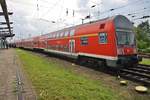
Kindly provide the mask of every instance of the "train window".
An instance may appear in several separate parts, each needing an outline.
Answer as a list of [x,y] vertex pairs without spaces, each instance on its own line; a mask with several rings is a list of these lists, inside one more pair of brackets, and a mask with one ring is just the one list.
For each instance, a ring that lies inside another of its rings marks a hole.
[[59,31],[59,37],[61,37],[61,33]]
[[58,33],[56,33],[56,38],[58,38]]
[[57,33],[56,37],[59,38],[59,33]]
[[75,32],[75,30],[73,28],[70,32],[70,36],[73,36]]
[[64,35],[64,36],[68,36],[69,32],[67,30]]
[[59,37],[61,37],[61,33],[59,33]]
[[59,33],[59,37],[61,37],[61,33]]
[[60,33],[56,33],[58,34],[58,37],[60,37]]
[[52,38],[52,34],[51,35],[50,33],[49,38]]
[[47,38],[50,38],[50,34],[49,35],[48,33]]
[[88,37],[81,37],[80,41],[81,39],[81,45],[88,45]]
[[59,33],[57,33],[57,38],[59,38]]
[[52,38],[52,34],[50,34],[50,38]]
[[55,38],[55,34],[53,32],[53,38]]
[[107,33],[99,33],[99,43],[105,43],[103,44],[107,43]]
[[47,37],[50,38],[51,38],[51,34],[48,34]]
[[117,31],[116,33],[117,35],[117,41],[118,45],[134,45],[135,43],[134,33],[130,32],[121,31]]
[[63,37],[64,33],[63,31],[61,34],[61,37]]
[[57,38],[57,34],[55,33],[54,37]]

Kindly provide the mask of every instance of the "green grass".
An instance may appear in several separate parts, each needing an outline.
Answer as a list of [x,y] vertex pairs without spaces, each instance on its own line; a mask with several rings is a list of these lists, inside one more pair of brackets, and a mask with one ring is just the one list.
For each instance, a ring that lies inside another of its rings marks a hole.
[[49,61],[43,58],[25,51],[18,49],[17,48],[17,53],[19,56],[23,64],[23,68],[27,74],[28,77],[31,81],[36,91],[38,98],[38,100],[121,100],[122,97],[119,97],[115,91],[110,89],[99,81],[93,80],[88,78],[84,76],[78,75],[73,72],[71,70],[63,69],[65,68],[59,66],[63,66],[62,65],[52,62],[54,61]]
[[146,58],[143,58],[141,63],[140,61],[140,64],[143,64],[150,65],[150,59]]

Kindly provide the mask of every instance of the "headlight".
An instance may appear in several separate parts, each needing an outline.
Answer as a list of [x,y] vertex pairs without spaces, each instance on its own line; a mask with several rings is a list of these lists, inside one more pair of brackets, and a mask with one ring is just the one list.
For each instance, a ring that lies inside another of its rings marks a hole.
[[118,48],[117,50],[117,54],[120,55],[124,54],[123,53],[123,52],[122,48]]

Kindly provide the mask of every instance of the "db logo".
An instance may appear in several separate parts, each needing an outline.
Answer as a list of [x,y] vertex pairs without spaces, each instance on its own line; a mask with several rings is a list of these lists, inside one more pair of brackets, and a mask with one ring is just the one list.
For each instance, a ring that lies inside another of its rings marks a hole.
[[128,49],[125,51],[128,53],[131,51]]
[[130,49],[125,49],[125,51],[124,49],[125,53],[130,53]]

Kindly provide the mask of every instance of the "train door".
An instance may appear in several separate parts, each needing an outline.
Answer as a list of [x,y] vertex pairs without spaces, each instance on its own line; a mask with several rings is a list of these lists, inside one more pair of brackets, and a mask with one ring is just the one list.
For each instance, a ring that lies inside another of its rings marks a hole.
[[69,40],[69,51],[70,53],[74,53],[75,51],[75,40]]

